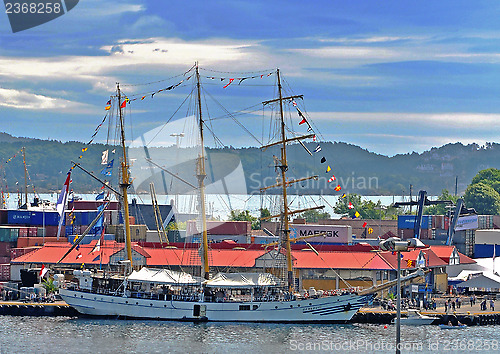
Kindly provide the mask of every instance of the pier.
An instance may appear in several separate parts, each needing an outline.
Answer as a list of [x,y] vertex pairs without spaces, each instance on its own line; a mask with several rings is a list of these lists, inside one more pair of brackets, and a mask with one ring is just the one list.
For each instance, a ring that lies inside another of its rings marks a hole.
[[39,303],[9,302],[2,301],[0,304],[0,315],[25,316],[78,316],[77,311],[63,302],[49,303]]

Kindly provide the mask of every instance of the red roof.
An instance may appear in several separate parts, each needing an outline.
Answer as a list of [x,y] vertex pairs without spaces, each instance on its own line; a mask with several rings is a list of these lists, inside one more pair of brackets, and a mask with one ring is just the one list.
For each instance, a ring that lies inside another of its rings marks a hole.
[[[411,250],[407,252],[401,252],[402,257],[401,262],[401,269],[414,268],[418,267],[417,266],[416,262],[421,250],[424,254],[426,259],[426,267],[434,267],[445,266],[448,264],[440,258],[429,248],[424,248],[422,249],[417,249]],[[397,253],[389,252],[380,252],[380,256],[384,258],[394,269],[397,269]],[[408,260],[412,260],[412,266],[408,268]]]
[[[119,244],[114,241],[104,241],[100,251],[92,252],[97,241],[90,242],[92,244],[82,245],[77,249],[73,249],[60,264],[101,264],[99,263],[108,264],[110,256],[123,248],[123,244]],[[11,260],[11,263],[43,263],[54,264],[58,262],[65,253],[69,250],[72,245],[69,243],[47,243],[39,249],[26,254]]]
[[[294,266],[299,269],[358,269],[391,270],[398,268],[396,255],[390,252],[342,251],[319,251],[319,256],[310,250],[292,250],[292,256],[294,260]],[[142,247],[134,243],[132,246],[134,250],[146,257],[146,265],[151,266],[200,266],[200,257],[197,248],[152,248]],[[209,261],[211,266],[221,267],[250,268],[255,266],[255,260],[267,252],[263,249],[242,249],[238,247],[231,249],[212,249],[209,253]],[[72,250],[61,263],[66,264],[107,264],[112,255],[124,249],[124,244],[113,241],[105,241],[101,247],[101,251],[92,253],[95,246],[96,240],[88,245],[83,245],[77,250]],[[12,260],[12,263],[41,263],[53,264],[57,262],[72,245],[68,243],[47,243],[41,248]],[[429,247],[423,250],[428,260],[428,266],[433,267],[447,265]],[[404,252],[401,264],[402,269],[407,268],[407,260],[412,259],[412,268],[416,267],[416,260],[420,251],[418,248],[409,252]]]
[[[430,246],[430,247],[434,253],[444,261],[449,264],[449,260],[455,247],[456,246],[438,245],[432,245],[434,246]],[[459,252],[458,253],[460,260],[460,264],[473,264],[477,262],[467,256]]]

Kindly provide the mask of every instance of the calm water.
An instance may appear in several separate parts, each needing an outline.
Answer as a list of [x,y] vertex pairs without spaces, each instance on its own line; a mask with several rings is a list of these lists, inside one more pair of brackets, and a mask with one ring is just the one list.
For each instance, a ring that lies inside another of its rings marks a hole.
[[[391,326],[384,330],[384,325],[279,325],[215,323],[196,324],[188,323],[149,321],[99,320],[60,317],[46,318],[0,316],[0,353],[180,353],[245,353],[318,352],[322,351],[335,352],[371,353],[376,352],[394,352],[395,328]],[[499,352],[500,326],[478,326],[460,330],[442,330],[436,326],[407,327],[402,326],[402,341],[407,347],[402,349],[402,353],[430,353],[457,352],[462,353],[481,352],[490,353]]]

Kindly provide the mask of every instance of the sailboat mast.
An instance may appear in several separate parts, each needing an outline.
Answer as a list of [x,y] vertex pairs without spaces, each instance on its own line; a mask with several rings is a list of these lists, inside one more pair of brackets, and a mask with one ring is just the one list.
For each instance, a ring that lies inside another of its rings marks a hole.
[[[23,162],[24,168],[25,186],[25,198],[26,208],[28,208],[28,189],[27,174],[27,170],[25,154],[25,147],[22,148],[23,154]],[[21,204],[22,206],[22,202],[21,200]]]
[[287,198],[286,169],[288,169],[286,151],[286,139],[283,104],[282,88],[279,68],[277,70],[277,78],[279,97],[281,132],[282,144],[281,153],[281,163],[280,167],[281,171],[283,203],[283,219],[284,224],[283,228],[284,240],[286,250],[288,286],[290,292],[293,292],[293,266],[291,254],[289,219],[288,221],[289,214]]
[[204,279],[209,279],[209,275],[208,246],[208,241],[206,217],[205,192],[204,180],[206,177],[205,164],[204,145],[203,126],[204,122],[202,116],[201,93],[199,69],[198,65],[196,63],[197,94],[199,126],[201,145],[201,151],[198,160],[198,170],[197,174],[199,191],[200,191],[200,207],[202,222],[202,270]]
[[123,158],[121,162],[121,170],[122,180],[120,184],[122,191],[122,195],[124,207],[125,240],[126,243],[127,257],[130,262],[131,268],[133,264],[132,258],[130,228],[129,215],[128,194],[127,190],[130,185],[129,168],[127,158],[125,140],[124,123],[122,111],[121,93],[119,83],[117,83],[118,103],[119,117],[121,137],[121,142],[123,153]]

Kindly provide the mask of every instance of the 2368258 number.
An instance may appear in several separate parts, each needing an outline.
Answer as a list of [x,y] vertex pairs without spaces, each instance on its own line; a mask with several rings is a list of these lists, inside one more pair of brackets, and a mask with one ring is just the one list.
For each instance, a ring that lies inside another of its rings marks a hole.
[[53,13],[58,14],[63,11],[60,3],[27,3],[15,2],[13,3],[5,3],[6,9],[6,13],[9,14],[49,14]]

